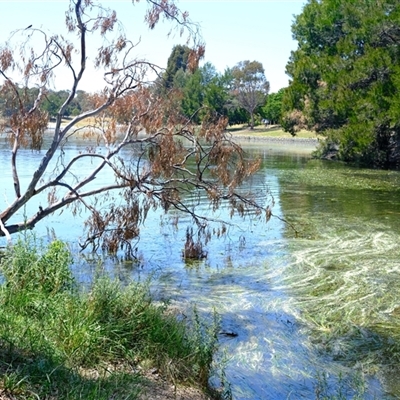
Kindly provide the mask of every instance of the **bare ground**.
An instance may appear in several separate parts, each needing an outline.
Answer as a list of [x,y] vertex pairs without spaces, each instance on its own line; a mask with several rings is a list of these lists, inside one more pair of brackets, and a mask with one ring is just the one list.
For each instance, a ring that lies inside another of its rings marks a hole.
[[212,398],[208,396],[200,390],[196,388],[187,386],[176,386],[172,384],[167,382],[163,379],[157,375],[147,376],[146,381],[142,386],[142,392],[140,396],[139,395],[139,400],[207,400],[211,400]]

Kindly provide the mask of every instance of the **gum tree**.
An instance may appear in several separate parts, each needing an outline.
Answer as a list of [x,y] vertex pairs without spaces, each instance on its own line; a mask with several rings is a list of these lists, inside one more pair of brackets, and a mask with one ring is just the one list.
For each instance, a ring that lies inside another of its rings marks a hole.
[[[169,96],[159,96],[149,83],[149,71],[160,74],[160,69],[149,61],[135,57],[136,44],[126,37],[119,23],[116,11],[103,8],[99,2],[92,0],[71,0],[66,19],[71,41],[60,35],[49,35],[42,30],[31,27],[13,34],[12,39],[18,34],[24,37],[23,45],[16,52],[11,39],[0,50],[1,96],[7,104],[8,114],[3,116],[2,136],[6,136],[11,149],[10,164],[0,166],[2,170],[12,168],[12,182],[2,181],[2,187],[12,188],[13,197],[0,201],[0,235],[11,241],[11,235],[24,229],[32,229],[45,218],[68,207],[74,213],[84,208],[89,215],[86,225],[87,240],[81,246],[93,245],[114,252],[121,248],[131,252],[131,242],[140,235],[139,229],[150,208],[160,207],[166,211],[172,208],[189,214],[199,230],[206,233],[208,217],[201,214],[184,200],[187,193],[204,192],[215,209],[226,202],[236,212],[242,215],[250,208],[269,218],[271,210],[236,192],[239,184],[258,169],[258,161],[247,160],[245,152],[225,134],[226,119],[204,118],[200,127],[194,125],[176,111],[178,99],[172,90]],[[188,14],[180,11],[172,0],[155,1],[147,0],[148,8],[145,18],[147,24],[152,30],[160,20],[165,20],[184,32],[188,32],[194,44],[188,57],[188,64],[195,64],[205,50],[196,36],[196,26],[189,21]],[[104,88],[86,99],[88,109],[64,123],[63,117],[79,91],[90,62],[104,73]],[[46,98],[52,79],[63,65],[69,70],[70,86],[67,97],[56,113],[54,130],[47,131],[49,116],[41,107]],[[41,157],[26,186],[21,184],[18,163],[22,148],[40,150]],[[63,151],[64,144],[77,134],[87,143],[87,152],[78,152],[67,160]],[[89,57],[88,49],[93,48],[93,37],[103,39],[102,44],[93,60]],[[39,201],[40,207],[22,219],[20,215],[25,206]],[[78,169],[82,162],[94,167],[88,175],[82,176]],[[120,155],[122,151],[130,155],[129,162]],[[102,146],[107,151],[98,152],[98,146]]]
[[258,107],[262,106],[264,104],[270,88],[269,82],[267,81],[262,63],[255,61],[240,61],[236,66],[232,68],[231,72],[233,79],[233,93],[240,106],[250,114],[250,129],[254,129],[254,114]]

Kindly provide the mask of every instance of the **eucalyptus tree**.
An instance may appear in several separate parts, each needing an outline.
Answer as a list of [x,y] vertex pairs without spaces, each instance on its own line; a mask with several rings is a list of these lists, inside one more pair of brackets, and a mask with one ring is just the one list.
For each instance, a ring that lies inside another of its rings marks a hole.
[[[139,236],[141,226],[150,208],[175,209],[188,214],[201,231],[205,232],[209,216],[199,214],[195,206],[185,200],[187,192],[204,192],[215,209],[225,203],[242,216],[249,208],[268,218],[271,214],[270,208],[240,194],[236,189],[246,178],[257,170],[259,162],[248,160],[243,150],[225,135],[226,119],[203,118],[201,126],[194,126],[188,118],[183,119],[176,106],[180,99],[173,96],[160,96],[148,85],[149,71],[162,72],[150,61],[135,57],[136,44],[126,37],[114,10],[106,9],[96,0],[70,0],[66,21],[70,39],[32,27],[13,33],[10,41],[0,48],[0,73],[2,80],[1,95],[8,100],[10,113],[3,116],[1,135],[7,137],[10,148],[10,164],[0,166],[2,171],[11,168],[10,182],[2,178],[1,189],[9,188],[6,200],[3,195],[0,200],[0,235],[11,241],[11,235],[22,230],[31,229],[48,216],[68,208],[74,213],[83,208],[90,215],[85,225],[87,238],[82,247],[92,244],[114,252],[121,248],[131,252],[131,241]],[[189,33],[193,43],[189,57],[194,63],[203,55],[204,48],[198,39],[196,26],[191,24],[186,13],[179,10],[173,0],[147,0],[148,9],[144,20],[152,30],[161,19]],[[84,76],[88,73],[89,62],[103,71],[104,82],[98,93],[86,97],[84,110],[64,124],[63,117],[79,91]],[[53,77],[65,66],[69,70],[70,86],[66,97],[55,114],[55,129],[48,131],[49,114],[40,106],[45,100]],[[21,184],[21,172],[18,161],[23,155],[22,148],[40,149],[40,158],[27,183]],[[69,159],[65,159],[64,145],[77,134],[87,144],[85,152],[79,150]],[[35,88],[36,94],[33,100],[24,96],[21,87]],[[90,58],[88,50],[93,48],[99,38],[103,40],[94,59]],[[12,41],[19,34],[24,38],[23,45],[16,52]],[[79,168],[82,162],[93,167],[90,173],[83,175]],[[128,163],[121,155],[121,151],[131,155]],[[32,203],[41,205],[36,209],[28,206]],[[105,151],[96,151],[100,145]]]
[[294,133],[297,128],[306,127],[328,135],[327,149],[333,141],[339,145],[339,158],[348,161],[357,161],[379,167],[400,167],[400,102],[398,94],[400,89],[400,3],[396,0],[384,0],[380,1],[364,0],[347,1],[343,0],[310,0],[296,19],[292,27],[294,37],[298,42],[298,49],[292,53],[287,69],[291,82],[283,100],[285,110],[284,127]]
[[254,129],[254,116],[256,109],[264,104],[269,91],[270,85],[265,76],[265,72],[262,63],[255,61],[242,61],[232,68],[231,72],[233,79],[233,84],[234,94],[240,106],[246,110],[250,115],[250,129]]

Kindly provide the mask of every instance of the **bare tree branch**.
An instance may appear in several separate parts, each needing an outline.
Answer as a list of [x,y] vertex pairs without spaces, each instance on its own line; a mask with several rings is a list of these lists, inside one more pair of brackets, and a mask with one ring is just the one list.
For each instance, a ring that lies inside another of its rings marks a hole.
[[[268,219],[271,214],[269,208],[259,205],[250,194],[242,194],[238,188],[259,166],[258,160],[248,160],[242,149],[226,135],[226,119],[203,119],[201,125],[193,124],[194,115],[190,118],[183,118],[177,105],[178,96],[173,91],[166,96],[158,94],[154,87],[148,84],[148,71],[156,71],[159,75],[161,68],[149,61],[137,58],[133,55],[137,45],[126,38],[114,11],[103,8],[98,1],[71,0],[66,20],[69,32],[76,36],[76,43],[59,36],[48,36],[41,30],[29,30],[21,33],[27,36],[21,51],[14,54],[11,47],[0,48],[0,74],[6,81],[0,90],[8,100],[10,113],[5,118],[11,145],[11,168],[14,187],[12,200],[0,213],[0,234],[9,240],[14,233],[35,227],[39,222],[53,214],[68,208],[74,213],[82,211],[89,215],[85,223],[86,240],[82,246],[101,247],[112,252],[120,251],[121,247],[130,253],[150,209],[159,207],[167,213],[170,208],[188,214],[201,232],[205,232],[208,223],[226,223],[208,213],[200,213],[195,200],[201,194],[207,196],[211,209],[215,210],[223,203],[230,207],[231,213],[243,216],[250,212]],[[204,48],[198,44],[198,26],[189,21],[188,14],[180,11],[173,0],[146,0],[149,5],[146,21],[152,29],[162,18],[185,29],[193,38],[195,46],[191,55],[195,62],[203,54]],[[102,91],[85,96],[88,106],[63,125],[63,118],[77,95],[88,66],[92,34],[103,40],[93,61],[94,66],[102,70],[104,79]],[[42,107],[50,92],[49,84],[63,63],[68,71],[71,86],[55,111],[55,128],[50,134],[47,130],[49,116]],[[40,151],[41,157],[26,182],[21,183],[17,167],[23,148],[30,147]],[[66,151],[67,144],[75,137],[87,146],[86,150]],[[37,50],[29,47],[32,33],[42,37],[44,44]],[[28,215],[22,222],[9,223],[25,205]],[[42,202],[39,210],[31,208],[33,200]],[[18,71],[22,72],[20,82],[12,78]],[[80,167],[84,161],[87,166],[83,172]]]

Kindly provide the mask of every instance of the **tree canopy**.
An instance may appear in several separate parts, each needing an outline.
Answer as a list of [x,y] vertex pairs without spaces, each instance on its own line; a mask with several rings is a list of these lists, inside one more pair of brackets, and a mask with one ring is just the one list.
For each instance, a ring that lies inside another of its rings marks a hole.
[[282,112],[282,104],[285,88],[281,88],[277,93],[272,93],[268,95],[266,103],[262,109],[263,114],[268,121],[272,124],[278,124],[281,122]]
[[400,100],[398,95],[400,88],[400,3],[396,0],[375,1],[371,0],[310,0],[296,19],[292,27],[293,35],[298,42],[298,49],[292,53],[287,69],[291,82],[284,99],[285,116],[283,121],[285,128],[293,133],[299,128],[306,127],[327,135],[326,150],[334,142],[339,148],[338,158],[347,161],[356,161],[370,166],[400,168]]
[[246,60],[238,63],[232,70],[233,84],[234,94],[238,102],[250,115],[250,128],[253,129],[255,123],[254,118],[254,114],[257,108],[264,105],[270,86],[265,76],[264,68],[260,62]]
[[[148,82],[148,71],[157,70],[157,66],[146,60],[134,57],[136,45],[125,36],[122,29],[115,29],[119,22],[116,11],[105,9],[99,1],[71,0],[66,19],[70,39],[55,34],[50,36],[42,30],[31,27],[13,34],[12,39],[19,34],[24,38],[24,47],[16,51],[11,40],[0,48],[0,74],[3,79],[1,93],[7,104],[8,113],[3,116],[3,124],[0,134],[7,137],[10,148],[10,166],[12,181],[2,182],[2,186],[12,188],[13,197],[0,202],[0,235],[11,239],[11,235],[22,230],[31,229],[49,215],[67,208],[74,212],[83,207],[90,215],[86,223],[87,240],[81,246],[91,245],[113,252],[122,248],[129,253],[150,208],[160,208],[167,212],[171,208],[188,214],[199,231],[208,237],[207,224],[209,216],[199,215],[195,206],[186,204],[187,192],[204,192],[215,209],[225,202],[233,212],[244,215],[249,208],[268,219],[271,214],[269,206],[258,204],[250,198],[242,195],[235,189],[258,168],[258,160],[248,160],[243,150],[225,134],[227,120],[223,115],[218,118],[203,115],[200,127],[180,112],[181,97],[172,91],[168,96],[159,95]],[[193,40],[188,63],[195,66],[204,53],[204,48],[197,38],[186,13],[179,10],[173,0],[157,1],[147,0],[148,8],[145,20],[151,30],[162,19],[189,32]],[[75,110],[73,118],[64,123],[63,118],[79,96],[83,97],[79,88],[89,62],[103,71],[104,81],[98,92],[84,98],[85,106]],[[22,148],[41,149],[40,158],[26,185],[21,185],[18,163]],[[50,84],[59,67],[66,65],[71,75],[70,89],[62,93],[61,101],[53,101]],[[63,147],[68,139],[81,133],[87,144],[87,152],[78,151],[70,160],[63,160]],[[87,50],[92,44],[91,39],[96,35],[104,40],[94,60],[89,59]],[[92,172],[83,177],[78,167],[81,161],[93,166]],[[31,203],[40,204],[39,210],[27,207],[28,214],[18,220],[20,210]],[[55,118],[55,129],[47,131],[50,115]],[[119,155],[123,152],[131,155],[128,163]],[[50,163],[61,156],[62,162]],[[37,44],[37,37],[42,39],[41,46]],[[106,151],[97,152],[98,145]],[[188,245],[193,242],[188,234]],[[49,104],[56,106],[54,110],[49,108]]]
[[171,54],[168,59],[167,63],[167,67],[163,75],[162,84],[165,90],[172,89],[174,84],[175,77],[179,71],[185,72],[188,68],[189,57],[192,49],[185,45],[177,45],[173,47]]
[[217,118],[224,116],[228,118],[229,125],[249,123],[252,128],[255,123],[255,115],[264,116],[263,108],[269,88],[269,84],[266,80],[262,63],[245,61],[239,63],[233,68],[228,68],[222,73],[218,73],[213,63],[207,62],[201,67],[198,62],[202,56],[192,59],[193,51],[186,45],[178,45],[173,47],[167,63],[167,68],[157,81],[154,90],[158,93],[168,97],[174,92],[180,94],[180,111],[184,117],[200,124],[204,118]]
[[223,116],[227,116],[228,112],[226,107],[229,96],[229,91],[222,76],[218,74],[215,68],[211,63],[207,62],[202,66],[198,68],[193,72],[180,69],[175,76],[173,88],[179,90],[181,95],[181,112],[187,119],[191,119],[198,124],[205,118],[219,118]]

